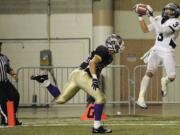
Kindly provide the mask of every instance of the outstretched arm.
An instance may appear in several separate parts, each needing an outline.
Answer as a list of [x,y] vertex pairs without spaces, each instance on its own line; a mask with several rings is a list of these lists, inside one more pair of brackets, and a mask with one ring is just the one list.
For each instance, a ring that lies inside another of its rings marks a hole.
[[146,23],[143,18],[144,17],[139,16],[139,22],[141,29],[144,33],[148,33],[149,31],[148,27]]
[[100,61],[101,63],[102,59],[99,55],[95,55],[92,60],[91,60],[89,64],[90,72],[92,76],[92,87],[95,91],[98,87],[99,89],[99,83],[96,72],[96,66]]
[[145,33],[149,32],[148,26],[147,25],[144,19],[143,20],[143,15],[145,15],[147,11],[146,9],[146,5],[144,4],[139,3],[141,4],[136,4],[133,8],[138,17],[140,26],[142,31]]

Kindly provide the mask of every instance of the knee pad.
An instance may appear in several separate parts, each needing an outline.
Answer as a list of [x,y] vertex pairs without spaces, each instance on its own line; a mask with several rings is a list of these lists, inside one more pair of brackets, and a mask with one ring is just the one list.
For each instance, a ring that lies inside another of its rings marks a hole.
[[154,74],[153,72],[147,71],[146,74],[148,77],[152,78]]
[[169,79],[172,83],[175,79],[176,78],[169,78]]
[[172,82],[175,80],[176,76],[177,75],[171,75],[173,76],[168,76],[168,79]]

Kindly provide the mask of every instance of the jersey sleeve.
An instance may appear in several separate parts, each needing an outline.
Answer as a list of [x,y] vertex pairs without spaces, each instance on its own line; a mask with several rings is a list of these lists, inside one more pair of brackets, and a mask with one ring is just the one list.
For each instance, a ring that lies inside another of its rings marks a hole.
[[[150,32],[156,33],[156,29],[152,23],[151,22],[148,26],[149,33]],[[156,21],[160,19],[160,18],[161,17],[157,16],[155,17],[154,18],[155,22]]]
[[108,54],[108,49],[107,48],[103,46],[98,46],[100,47],[97,47],[95,51],[95,55],[97,55],[101,57],[103,61],[105,59]]
[[10,67],[10,61],[8,57],[6,56],[4,56],[5,58],[6,63],[6,67],[7,73],[11,73],[9,72],[13,69]]
[[149,32],[154,32],[155,34],[155,29],[152,24],[149,24],[148,27]]
[[157,22],[156,21],[154,17],[149,17],[149,19],[151,23],[155,29],[156,33],[162,33],[166,34],[171,33],[175,31],[169,24],[168,26],[166,25],[164,26],[160,24]]
[[87,59],[86,59],[81,63],[79,67],[81,68],[79,69],[84,69],[88,67],[89,63],[89,61],[93,58],[95,51],[94,49],[90,54]]

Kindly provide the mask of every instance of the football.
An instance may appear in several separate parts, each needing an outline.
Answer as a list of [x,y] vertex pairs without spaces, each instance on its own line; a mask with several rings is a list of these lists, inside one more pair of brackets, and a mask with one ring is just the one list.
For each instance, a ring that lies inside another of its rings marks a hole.
[[143,4],[139,3],[141,4],[136,4],[134,7],[135,12],[140,15],[146,15],[147,9],[147,5],[145,4]]

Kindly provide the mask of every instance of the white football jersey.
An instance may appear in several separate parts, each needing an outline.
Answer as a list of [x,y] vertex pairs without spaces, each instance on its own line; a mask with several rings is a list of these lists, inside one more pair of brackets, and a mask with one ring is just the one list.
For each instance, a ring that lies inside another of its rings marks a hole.
[[[167,20],[167,21],[162,24],[161,22],[162,18],[161,16],[156,16],[156,17],[152,19],[150,26],[149,24],[148,27],[149,31],[154,32],[156,35],[155,48],[162,49],[167,51],[170,50],[174,50],[174,49],[176,46],[176,39],[180,30],[180,20],[176,18],[171,18]],[[153,20],[153,24],[152,22]]]

